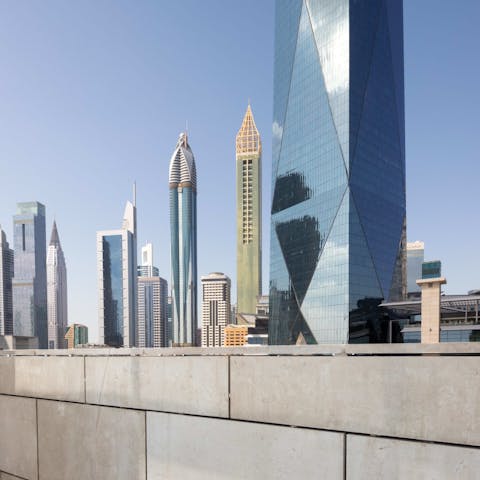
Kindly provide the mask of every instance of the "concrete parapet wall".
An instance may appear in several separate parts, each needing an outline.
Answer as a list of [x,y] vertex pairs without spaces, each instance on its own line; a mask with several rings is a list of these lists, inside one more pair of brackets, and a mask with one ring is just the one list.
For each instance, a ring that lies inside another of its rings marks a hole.
[[9,479],[201,479],[308,479],[312,478],[343,479],[403,478],[476,479],[480,470],[480,345],[464,344],[432,346],[411,345],[389,346],[384,345],[209,349],[139,349],[0,352],[0,480]]

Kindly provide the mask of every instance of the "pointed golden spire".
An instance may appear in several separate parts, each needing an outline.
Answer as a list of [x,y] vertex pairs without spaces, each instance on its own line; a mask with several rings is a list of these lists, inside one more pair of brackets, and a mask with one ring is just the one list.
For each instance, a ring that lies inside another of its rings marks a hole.
[[249,100],[247,109],[241,126],[236,138],[236,155],[249,154],[261,154],[261,139],[255,123]]

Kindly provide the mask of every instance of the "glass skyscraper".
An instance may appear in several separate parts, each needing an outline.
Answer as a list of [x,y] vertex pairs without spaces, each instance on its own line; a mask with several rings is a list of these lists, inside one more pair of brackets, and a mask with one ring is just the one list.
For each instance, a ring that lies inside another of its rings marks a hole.
[[169,173],[171,242],[172,300],[173,344],[179,346],[195,346],[197,323],[197,227],[196,204],[197,185],[195,161],[193,153],[188,143],[187,134],[182,132],[179,137],[176,147],[171,158]]
[[127,202],[124,215],[122,228],[117,230],[110,230],[97,232],[97,256],[99,291],[99,320],[100,342],[113,347],[135,347],[137,318],[137,266],[136,217],[136,208],[135,203]]
[[405,173],[403,39],[403,6],[401,0],[278,0],[276,4],[275,29],[273,154],[271,229],[270,315],[269,340],[271,344],[374,342],[386,341],[387,328],[376,307],[383,300],[400,299],[405,293]]
[[0,226],[0,335],[13,335],[13,319],[12,286],[12,279],[14,271],[14,254],[8,243],[5,233]]
[[141,259],[141,263],[138,267],[137,328],[137,347],[168,347],[167,324],[167,308],[168,286],[167,281],[159,276],[158,268],[153,266],[153,247],[150,242],[142,248]]
[[39,348],[47,348],[47,290],[46,267],[46,239],[45,206],[38,202],[17,203],[17,212],[14,218],[14,268],[13,291],[13,331],[15,336],[34,336],[38,338]]

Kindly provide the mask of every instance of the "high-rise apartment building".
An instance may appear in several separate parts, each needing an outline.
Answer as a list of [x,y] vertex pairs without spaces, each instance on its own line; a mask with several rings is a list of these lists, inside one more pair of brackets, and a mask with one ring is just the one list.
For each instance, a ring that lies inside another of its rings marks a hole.
[[149,348],[152,347],[164,347],[168,346],[167,331],[167,307],[168,285],[166,280],[158,276],[138,276],[138,335],[137,346]]
[[195,334],[197,327],[197,226],[196,203],[197,188],[196,167],[193,153],[188,143],[187,134],[183,132],[179,137],[176,147],[171,158],[169,172],[170,206],[171,248],[171,259],[172,281],[171,287],[173,326],[173,344],[179,346],[193,346],[195,342]]
[[261,227],[261,155],[262,149],[260,136],[255,124],[250,105],[249,104],[241,126],[236,138],[236,166],[237,218],[237,304],[238,312],[245,313],[254,313],[257,296],[261,295],[262,283],[261,267],[262,259],[261,244],[262,240]]
[[418,292],[419,295],[421,290],[416,281],[422,278],[422,264],[424,261],[424,242],[418,241],[413,242],[407,242],[407,293],[410,294]]
[[67,276],[66,265],[63,251],[60,242],[56,222],[54,221],[49,245],[47,255],[47,304],[48,326],[48,349],[66,348],[65,334],[68,324],[67,289]]
[[99,304],[99,332],[100,342],[113,347],[135,347],[136,336],[137,296],[137,268],[136,211],[135,199],[134,203],[127,202],[121,229],[97,232],[97,253]]
[[13,298],[13,330],[15,336],[38,337],[39,348],[48,348],[47,311],[46,247],[45,206],[38,202],[17,203],[17,212],[13,219],[14,225],[14,261]]
[[5,232],[0,228],[0,335],[13,335],[13,313],[12,290],[12,279],[14,271],[14,252],[10,248]]
[[231,282],[230,278],[222,273],[215,272],[201,277],[202,289],[202,329],[201,331],[203,347],[215,347],[224,346],[225,342],[225,327],[231,323],[230,315],[231,313]]
[[383,342],[387,329],[382,326],[377,307],[382,300],[400,299],[404,296],[406,211],[405,204],[404,81],[403,40],[403,2],[383,0],[362,1],[350,0],[293,0],[276,3],[275,22],[274,97],[270,280],[270,309],[269,342],[273,344],[316,343]]
[[142,265],[138,267],[138,296],[137,305],[138,311],[137,316],[138,322],[136,346],[140,347],[164,347],[168,346],[167,321],[167,309],[168,287],[167,281],[158,275],[158,268],[153,266],[153,247],[150,242],[142,248],[141,257],[141,261]]

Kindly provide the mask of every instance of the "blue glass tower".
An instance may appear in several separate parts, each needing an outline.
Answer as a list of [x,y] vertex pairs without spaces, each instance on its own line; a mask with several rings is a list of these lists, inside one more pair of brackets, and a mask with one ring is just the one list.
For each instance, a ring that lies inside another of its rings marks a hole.
[[101,343],[107,345],[115,347],[134,347],[137,335],[137,236],[136,195],[134,189],[134,201],[126,203],[125,211],[121,229],[101,231],[97,232],[97,259],[99,306],[99,335]]
[[34,336],[38,338],[39,348],[48,348],[47,305],[46,250],[45,206],[38,202],[17,203],[17,212],[14,218],[14,268],[13,291],[13,334],[20,336]]
[[272,205],[271,218],[270,322],[269,335],[271,344],[374,342],[385,342],[387,329],[376,306],[383,300],[399,299],[404,295],[405,257],[405,170],[403,48],[403,0],[278,0],[276,5],[275,38]]
[[197,326],[197,233],[196,200],[197,189],[195,161],[186,133],[182,133],[171,158],[169,174],[170,203],[171,243],[172,301],[173,345],[194,345]]

